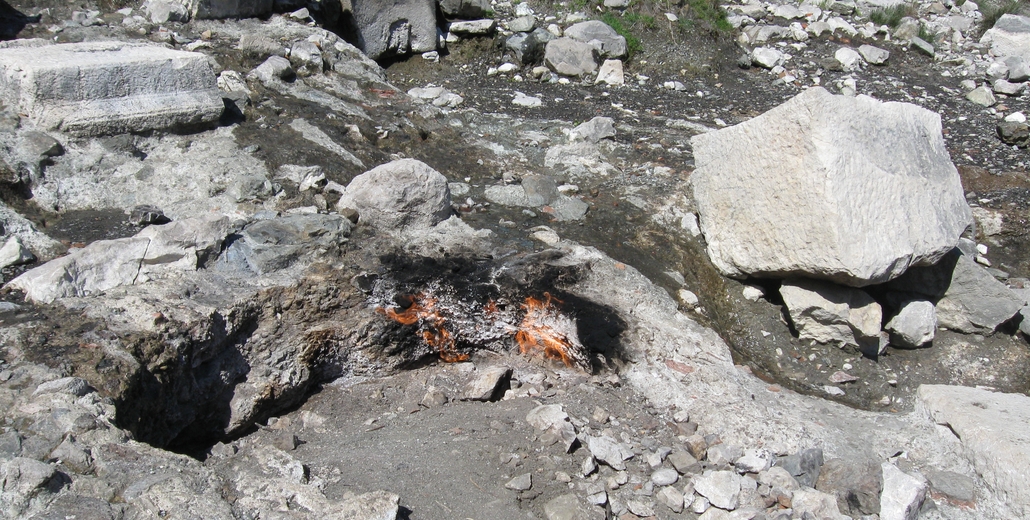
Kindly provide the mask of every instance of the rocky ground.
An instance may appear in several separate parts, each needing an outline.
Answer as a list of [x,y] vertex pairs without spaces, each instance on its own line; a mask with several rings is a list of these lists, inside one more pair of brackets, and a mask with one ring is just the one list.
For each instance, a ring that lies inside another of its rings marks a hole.
[[[1015,64],[1002,73],[978,25],[995,5],[914,3],[904,12],[912,19],[866,25],[882,5],[833,2],[804,6],[765,4],[725,5],[727,19],[698,2],[630,5],[497,3],[478,13],[501,24],[483,36],[450,34],[446,46],[409,57],[383,56],[379,65],[325,27],[358,41],[325,3],[268,6],[258,19],[191,19],[148,5],[16,3],[3,17],[9,37],[69,42],[128,41],[202,53],[218,78],[214,106],[203,103],[215,84],[197,89],[197,108],[172,132],[68,114],[52,128],[8,96],[2,124],[4,257],[0,388],[5,410],[0,445],[3,514],[10,517],[78,517],[607,518],[1010,518],[1026,514],[1030,497],[1014,469],[1025,454],[1026,403],[1011,400],[1030,390],[1030,352],[1018,315],[964,331],[938,328],[928,349],[887,348],[875,355],[804,339],[780,294],[784,282],[777,277],[727,278],[710,262],[690,181],[696,165],[691,137],[754,119],[811,87],[916,104],[941,115],[943,137],[977,226],[964,236],[970,265],[1026,305],[1029,181],[1018,115],[1030,109],[1022,92],[986,101],[971,87],[1014,76]],[[597,82],[598,72],[562,76],[508,47],[513,25],[531,14],[540,29],[608,16],[641,42],[621,62],[624,81]],[[865,44],[890,51],[885,64],[845,51]],[[516,329],[534,339],[543,357],[521,355]],[[867,289],[892,314],[889,286]],[[935,49],[932,57],[911,40],[912,25]],[[980,387],[961,395],[936,384]],[[555,304],[534,312],[530,298]]]

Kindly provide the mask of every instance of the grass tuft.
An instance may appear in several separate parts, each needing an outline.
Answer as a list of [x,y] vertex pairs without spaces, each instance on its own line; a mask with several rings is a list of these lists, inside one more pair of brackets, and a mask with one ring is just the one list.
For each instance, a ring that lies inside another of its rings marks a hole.
[[[617,33],[626,39],[628,54],[627,59],[631,58],[637,53],[643,49],[642,42],[630,30],[623,22],[623,17],[617,15],[610,12],[602,13],[601,20],[612,28]],[[627,19],[626,23],[631,23]]]
[[870,20],[877,25],[886,25],[889,27],[894,28],[898,26],[903,18],[915,14],[911,5],[905,3],[901,3],[890,7],[873,10],[869,15]]
[[985,1],[981,4],[979,9],[983,16],[980,22],[980,28],[981,34],[992,28],[1003,15],[1016,13],[1020,6],[1020,0],[1002,0],[1000,1]]

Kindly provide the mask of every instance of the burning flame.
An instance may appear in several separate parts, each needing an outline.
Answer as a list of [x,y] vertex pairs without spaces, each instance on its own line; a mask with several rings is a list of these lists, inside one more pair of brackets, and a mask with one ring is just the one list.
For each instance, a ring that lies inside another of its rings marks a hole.
[[521,307],[527,312],[515,335],[521,353],[526,354],[542,353],[544,357],[549,359],[560,360],[568,366],[574,366],[577,360],[573,354],[572,341],[567,333],[561,330],[564,324],[561,316],[556,306],[551,302],[564,303],[545,291],[543,300],[530,296]]
[[[490,341],[513,335],[523,355],[541,355],[546,358],[563,362],[566,366],[588,368],[589,364],[584,357],[585,350],[579,342],[575,321],[560,312],[558,306],[563,303],[546,291],[543,298],[528,296],[520,307],[524,312],[519,326],[517,313],[502,306],[493,300],[489,301],[478,311],[460,302],[443,301],[426,291],[411,296],[411,305],[403,309],[378,307],[376,311],[395,321],[405,325],[417,325],[421,336],[426,343],[438,351],[441,359],[446,362],[468,361],[469,355],[458,352],[455,334],[459,335],[464,342],[471,343]],[[456,319],[449,322],[445,313]]]
[[414,295],[412,304],[402,312],[398,312],[391,308],[384,309],[380,307],[375,310],[384,314],[389,318],[405,325],[412,325],[418,323],[423,329],[420,333],[427,344],[437,349],[442,360],[446,362],[456,362],[468,360],[469,355],[456,352],[454,336],[444,327],[446,320],[436,309],[438,300],[424,293]]

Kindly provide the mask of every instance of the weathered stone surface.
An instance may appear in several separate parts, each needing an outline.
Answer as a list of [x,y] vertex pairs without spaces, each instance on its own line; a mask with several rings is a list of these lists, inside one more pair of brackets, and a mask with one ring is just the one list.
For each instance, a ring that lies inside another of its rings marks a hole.
[[1030,126],[1026,122],[1012,121],[999,121],[997,125],[997,132],[999,137],[1005,144],[1023,147],[1030,146]]
[[347,188],[346,195],[360,214],[360,221],[384,230],[415,230],[433,226],[448,218],[451,212],[449,190],[446,177],[421,161],[410,159],[401,159],[377,167],[354,178]]
[[545,46],[547,42],[555,39],[556,37],[545,29],[537,28],[531,32],[514,34],[506,40],[505,46],[514,53],[515,57],[521,64],[526,65],[541,62],[544,58]]
[[51,393],[64,393],[78,397],[85,395],[93,390],[85,380],[77,377],[66,377],[44,383],[39,385],[33,393],[33,396]]
[[1003,284],[993,277],[989,272],[965,255],[959,255],[952,271],[950,282],[944,296],[936,303],[936,312],[938,325],[949,329],[967,333],[993,333],[999,325],[1015,316],[1023,306],[1022,300]]
[[731,510],[738,507],[741,488],[741,477],[732,471],[708,471],[694,479],[695,491],[709,500],[712,505],[724,509]]
[[483,36],[493,33],[496,29],[496,21],[492,19],[483,19],[481,20],[476,20],[457,22],[453,22],[448,25],[449,32],[459,35],[472,36]]
[[889,58],[889,51],[870,45],[861,45],[858,50],[858,51],[867,62],[874,65],[881,65],[885,64]]
[[783,53],[771,47],[760,47],[753,50],[751,54],[751,63],[767,69],[770,69],[779,64],[783,61],[785,57]]
[[672,486],[668,486],[661,489],[656,495],[657,501],[667,507],[675,513],[681,513],[684,508],[684,494],[679,490]]
[[626,39],[620,35],[609,25],[601,21],[593,20],[575,24],[565,29],[564,36],[596,47],[599,55],[604,58],[624,58],[627,54],[627,46]]
[[951,249],[972,219],[957,174],[944,145],[939,115],[907,103],[884,103],[862,95],[854,98],[832,95],[822,88],[811,88],[780,106],[743,124],[692,137],[697,167],[691,178],[710,257],[720,271],[732,277],[804,275],[856,286],[887,281],[903,273],[909,266],[934,263]]
[[915,520],[918,516],[919,512],[927,493],[927,484],[925,480],[905,473],[889,462],[883,462],[882,467],[883,491],[880,501],[880,508],[879,515],[882,520]]
[[885,328],[890,332],[890,342],[893,346],[905,348],[918,348],[926,345],[933,340],[937,324],[936,309],[931,302],[924,300],[906,302],[897,314],[887,324]]
[[242,272],[251,272],[262,275],[288,268],[295,263],[306,253],[331,251],[340,246],[351,232],[352,223],[341,215],[288,215],[280,218],[261,220],[247,224],[239,233],[241,239],[233,241],[226,249],[223,261],[226,265],[231,265]]
[[109,134],[171,128],[190,128],[213,123],[221,116],[224,106],[215,76],[205,54],[172,50],[159,46],[117,42],[85,42],[34,47],[0,49],[0,86],[4,103],[28,115],[33,123],[42,128],[86,135]]
[[597,70],[596,48],[588,44],[569,38],[564,37],[548,41],[545,48],[544,62],[546,66],[556,73],[568,76],[581,76]]
[[966,99],[980,106],[989,107],[994,105],[997,101],[991,89],[986,86],[980,86],[966,94]]
[[525,473],[511,479],[510,481],[505,484],[505,487],[517,491],[525,491],[532,488],[532,475],[529,473]]
[[679,479],[679,474],[675,469],[669,468],[663,468],[655,471],[651,476],[652,482],[657,486],[668,486],[676,483]]
[[871,461],[857,461],[842,459],[830,459],[821,467],[820,474],[815,486],[817,490],[835,496],[839,510],[854,517],[879,513],[881,492],[883,488],[882,471],[879,465]]
[[824,462],[822,449],[817,448],[811,448],[778,459],[777,465],[781,467],[797,480],[799,484],[809,487],[815,487],[820,474],[821,468]]
[[490,8],[490,4],[489,0],[438,0],[438,4],[443,14],[448,18],[463,19],[476,19],[484,17]]
[[626,445],[617,441],[609,436],[588,436],[586,441],[587,447],[595,459],[605,463],[615,470],[621,471],[626,469],[625,461],[633,457],[633,451]]
[[865,292],[859,289],[848,288],[821,281],[801,279],[785,280],[780,289],[780,293],[789,312],[791,320],[798,332],[801,339],[807,339],[826,344],[847,345],[865,350],[878,342],[882,315],[881,307]]
[[598,75],[594,84],[599,84],[603,83],[608,85],[617,86],[625,85],[625,75],[622,60],[616,60],[608,59],[602,63],[598,71]]
[[575,127],[570,134],[570,139],[580,139],[595,143],[603,139],[616,136],[616,132],[613,119],[609,117],[597,116]]
[[975,388],[943,385],[921,385],[916,393],[921,405],[937,424],[947,425],[958,437],[968,458],[987,484],[1009,507],[1012,518],[1030,516],[1030,482],[1026,478],[1026,468],[1030,466],[1030,442],[1026,425],[1030,423],[1030,397],[1020,394],[1005,394]]
[[576,495],[570,494],[562,495],[551,500],[544,504],[544,514],[547,520],[604,520],[605,514],[597,508],[593,508],[580,502]]
[[396,1],[374,0],[353,0],[351,3],[355,29],[361,37],[361,48],[367,56],[375,60],[435,50],[437,45],[436,2],[432,0],[400,0]]
[[808,516],[822,520],[845,520],[850,517],[841,514],[838,508],[836,498],[832,495],[811,489],[801,489],[794,492],[790,502],[795,515],[800,518]]
[[6,241],[0,249],[0,268],[27,263],[34,261],[35,257],[18,236],[13,236]]
[[178,0],[147,0],[141,7],[153,24],[164,24],[170,22],[188,22],[192,14],[188,6],[185,2]]
[[993,27],[984,33],[980,41],[981,43],[990,45],[991,53],[997,56],[1016,56],[1030,62],[1030,17],[1013,14],[1005,14],[999,18]]

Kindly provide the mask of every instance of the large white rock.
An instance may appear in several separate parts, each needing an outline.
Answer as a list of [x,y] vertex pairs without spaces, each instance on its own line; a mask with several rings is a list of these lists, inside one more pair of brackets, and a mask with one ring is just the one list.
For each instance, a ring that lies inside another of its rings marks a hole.
[[401,159],[377,167],[354,178],[347,188],[344,197],[359,213],[361,221],[383,230],[415,230],[431,227],[448,218],[451,212],[450,193],[446,177],[421,161],[410,159]]
[[786,280],[781,286],[780,293],[789,312],[790,318],[802,339],[841,346],[848,345],[872,352],[878,345],[882,312],[881,307],[864,291],[820,281],[801,279]]
[[564,37],[548,41],[545,47],[545,55],[544,60],[547,67],[556,73],[568,76],[581,76],[597,70],[597,49],[591,45],[569,38]]
[[361,47],[367,56],[375,60],[414,53],[420,53],[435,50],[437,46],[436,2],[432,0],[351,0],[354,23],[353,27],[360,35]]
[[890,333],[890,341],[892,345],[907,348],[916,348],[924,346],[933,340],[937,323],[935,307],[931,302],[924,300],[905,302],[896,316],[887,323],[886,328]]
[[866,96],[838,96],[816,86],[746,123],[692,137],[696,167],[691,179],[709,254],[719,271],[731,277],[801,275],[856,286],[884,282],[901,275],[909,266],[934,263],[956,245],[959,236],[972,220],[956,170],[944,145],[939,115],[912,104],[880,101]]
[[598,20],[579,22],[567,28],[564,32],[564,36],[584,43],[588,43],[596,47],[601,57],[608,58],[622,58],[626,56],[628,49],[625,37],[621,36],[610,25]]
[[980,41],[981,43],[990,45],[991,53],[996,56],[1017,56],[1030,62],[1030,17],[1011,14],[1006,14],[999,18],[993,27],[984,33]]
[[218,120],[225,107],[210,64],[205,54],[173,50],[160,46],[108,41],[0,49],[0,90],[4,103],[29,116],[30,121],[39,127],[86,135],[109,134],[204,125]]
[[1003,394],[975,388],[943,385],[921,385],[916,393],[922,407],[937,424],[946,425],[958,436],[966,455],[989,487],[1011,510],[1008,518],[1030,518],[1030,417],[1030,397],[1020,394]]
[[739,504],[742,477],[738,475],[733,471],[707,471],[694,479],[695,492],[708,499],[712,505],[723,509],[732,510],[737,508]]
[[998,326],[1014,317],[1024,305],[1022,299],[1003,284],[995,279],[988,271],[963,254],[958,259],[945,295],[937,302],[936,311],[938,324],[943,327],[961,332],[989,334],[994,332]]

